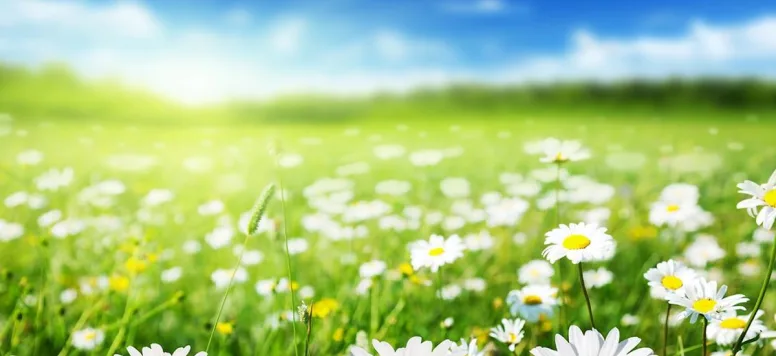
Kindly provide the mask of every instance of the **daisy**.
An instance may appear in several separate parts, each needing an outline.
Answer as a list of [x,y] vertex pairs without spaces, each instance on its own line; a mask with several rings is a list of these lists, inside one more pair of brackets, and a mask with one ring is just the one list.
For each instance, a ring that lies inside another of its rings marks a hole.
[[[165,352],[159,344],[151,344],[150,347],[143,347],[142,352],[135,348],[131,346],[128,347],[127,350],[130,356],[188,356],[191,348],[190,346],[187,346],[176,349],[172,354]],[[202,351],[195,354],[194,356],[207,356],[206,352]]]
[[411,189],[411,183],[406,181],[396,180],[388,180],[379,182],[375,186],[375,193],[382,195],[401,196],[407,194]]
[[546,233],[545,245],[550,245],[541,253],[550,263],[554,263],[564,257],[568,258],[572,263],[577,264],[581,262],[600,260],[609,255],[614,246],[612,237],[606,233],[607,229],[598,226],[594,224],[586,224],[584,223],[574,224],[569,225],[561,224],[559,228],[554,229]]
[[464,178],[450,177],[442,180],[440,184],[440,188],[442,192],[446,197],[451,198],[464,198],[469,196],[470,192],[470,185],[469,181]]
[[518,318],[513,320],[505,319],[502,320],[502,325],[492,328],[490,332],[490,336],[501,342],[509,345],[509,350],[514,351],[517,344],[521,342],[524,336],[523,328],[525,324],[524,320]]
[[411,264],[415,270],[425,267],[429,267],[432,272],[437,272],[440,267],[453,262],[457,259],[463,256],[463,252],[466,248],[458,235],[453,235],[447,239],[439,235],[432,235],[428,241],[421,240],[414,243],[410,246],[411,260]]
[[754,182],[747,180],[737,185],[739,189],[739,193],[745,194],[752,197],[742,201],[737,204],[737,209],[746,209],[750,216],[756,218],[756,224],[766,229],[771,230],[776,220],[776,171],[774,171],[767,182],[763,184],[758,184]]
[[710,262],[718,261],[724,257],[726,253],[721,247],[714,236],[703,234],[697,236],[694,242],[687,247],[684,253],[684,257],[690,265],[697,267],[705,267]]
[[583,147],[581,141],[571,140],[562,141],[554,138],[549,138],[543,142],[542,152],[545,156],[539,160],[540,162],[547,163],[554,163],[558,164],[573,161],[580,161],[590,158],[590,154],[589,150]]
[[556,297],[557,289],[546,285],[528,285],[519,290],[514,290],[509,293],[506,299],[507,304],[510,306],[510,312],[514,315],[518,315],[530,322],[535,322],[539,320],[541,315],[547,318],[552,317],[554,308],[559,303]]
[[24,234],[24,228],[21,224],[10,222],[5,221],[0,218],[0,242],[5,242],[10,241],[16,239],[20,237]]
[[520,267],[518,271],[518,279],[520,283],[527,284],[538,284],[549,285],[551,279],[554,274],[554,270],[549,262],[542,260],[533,260]]
[[727,290],[727,286],[723,284],[718,290],[716,281],[707,282],[705,278],[699,278],[686,287],[684,295],[674,294],[669,294],[666,298],[669,303],[687,308],[677,316],[681,319],[690,318],[691,324],[697,320],[698,316],[702,316],[709,320],[721,318],[723,315],[744,309],[744,307],[739,305],[748,301],[748,298],[740,294],[724,297]]
[[409,157],[410,162],[415,166],[421,167],[437,165],[444,157],[444,153],[440,150],[419,150],[421,151],[412,152]]
[[485,356],[485,351],[481,351],[478,349],[477,340],[473,339],[468,342],[462,338],[459,345],[454,345],[451,350],[454,355],[467,356]]
[[608,284],[613,280],[613,276],[612,272],[603,267],[596,270],[584,271],[583,276],[586,286],[591,289],[596,288],[600,288]]
[[[417,336],[410,339],[405,347],[399,348],[395,350],[390,344],[376,340],[372,341],[373,346],[379,356],[413,356],[417,355],[428,356],[446,356],[450,355],[451,349],[455,344],[448,340],[443,341],[434,348],[431,341],[422,341],[421,337]],[[372,356],[367,351],[360,347],[354,347],[349,350],[353,356]],[[458,353],[453,353],[453,355],[461,355]]]
[[227,287],[232,279],[232,277],[235,284],[239,284],[243,283],[248,279],[248,275],[245,269],[241,267],[235,270],[227,269],[218,269],[214,271],[211,275],[211,279],[215,285],[217,289],[222,289]]
[[[744,329],[751,315],[730,315],[718,320],[712,320],[707,329],[708,338],[714,340],[718,345],[727,346],[734,344],[740,336]],[[761,309],[755,314],[755,318],[746,335],[744,340],[750,340],[756,337],[757,335],[767,330],[761,318],[764,313]]]
[[377,276],[381,275],[385,271],[387,266],[385,262],[380,260],[373,260],[360,265],[359,272],[360,276],[364,279],[370,279]]
[[598,330],[588,330],[583,334],[580,328],[576,326],[571,326],[569,330],[569,336],[568,341],[560,335],[556,335],[555,340],[557,350],[543,347],[537,347],[531,350],[531,354],[535,356],[654,356],[655,354],[650,348],[643,348],[635,349],[641,339],[636,337],[629,338],[620,342],[620,334],[617,328],[612,329],[605,338]]
[[650,287],[655,288],[663,292],[661,295],[673,293],[684,293],[684,288],[691,283],[698,277],[695,271],[687,267],[680,262],[673,260],[670,260],[658,263],[656,267],[648,270],[644,275],[647,280]]
[[102,330],[90,328],[87,328],[75,331],[74,331],[72,335],[72,344],[76,349],[83,350],[94,350],[98,346],[104,341],[104,333]]

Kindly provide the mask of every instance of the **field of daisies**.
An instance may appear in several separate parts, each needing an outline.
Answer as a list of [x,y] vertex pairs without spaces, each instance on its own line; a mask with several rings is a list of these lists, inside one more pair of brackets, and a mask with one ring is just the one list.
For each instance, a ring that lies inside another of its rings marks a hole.
[[220,127],[139,126],[58,121],[25,122],[6,116],[0,125],[0,355],[213,356],[261,355],[433,356],[528,355],[543,356],[772,355],[776,346],[776,291],[768,290],[776,249],[773,230],[776,217],[776,123],[764,119],[688,120],[531,119],[446,121]]

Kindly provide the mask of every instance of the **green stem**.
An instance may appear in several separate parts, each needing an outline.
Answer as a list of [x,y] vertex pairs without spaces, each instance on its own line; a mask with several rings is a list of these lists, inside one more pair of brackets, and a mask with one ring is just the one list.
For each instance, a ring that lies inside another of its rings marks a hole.
[[130,317],[132,313],[131,302],[131,296],[132,286],[130,285],[127,291],[127,298],[123,315],[121,320],[122,326],[112,342],[108,352],[106,355],[109,356],[113,356],[120,346],[123,340],[127,330],[126,326],[129,322]]
[[592,307],[588,292],[585,285],[583,274],[583,270],[582,261],[578,264],[579,280],[580,278],[581,288],[585,297],[588,312],[592,328],[597,330],[596,327],[593,314]]
[[776,259],[776,240],[771,243],[773,245],[765,279],[763,281],[759,295],[753,310],[745,328],[739,337],[733,349],[733,356],[739,351],[743,345],[744,339],[755,318],[758,311],[759,311],[765,296],[772,274],[774,266],[774,262]]
[[[288,242],[287,223],[287,219],[285,197],[284,187],[281,176],[278,172],[278,180],[281,198],[281,205],[283,217],[283,231],[285,248],[286,262],[287,266],[291,301],[292,305],[290,309],[292,310],[296,307],[295,292],[293,289],[293,274],[292,265]],[[293,344],[294,354],[298,356],[296,322],[296,313],[292,313]]]
[[234,279],[238,269],[240,268],[244,253],[248,249],[247,244],[250,234],[245,233],[247,234],[243,242],[243,246],[236,265],[232,272],[227,288],[223,296],[214,322],[211,331],[206,348],[205,353],[209,351],[211,345],[226,302],[228,296],[230,291],[233,284]]
[[672,306],[670,303],[667,303],[668,306],[667,309],[664,326],[663,339],[663,351],[662,355],[667,356],[667,348],[668,340],[669,328],[669,324],[670,314]]
[[370,337],[374,338],[378,328],[379,321],[378,317],[377,288],[378,288],[376,279],[373,279],[372,282],[370,298]]
[[83,312],[81,316],[76,323],[65,342],[65,344],[63,348],[57,356],[66,356],[69,352],[69,346],[70,348],[73,332],[81,329],[85,325],[86,321],[90,318],[93,313],[103,307],[104,301],[100,300],[90,309]]
[[708,349],[707,340],[707,331],[708,321],[704,316],[702,325],[703,329],[702,334],[702,356],[707,356],[707,347]]
[[313,313],[314,303],[312,303],[311,302],[308,316],[306,339],[305,343],[304,356],[309,356],[309,348],[311,336],[313,321]]

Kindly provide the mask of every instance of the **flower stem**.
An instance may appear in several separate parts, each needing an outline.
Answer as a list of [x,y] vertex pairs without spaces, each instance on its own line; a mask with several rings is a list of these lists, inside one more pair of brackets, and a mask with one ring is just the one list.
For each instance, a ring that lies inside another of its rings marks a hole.
[[[278,181],[280,190],[281,206],[283,217],[283,232],[286,256],[286,260],[290,290],[290,293],[292,309],[296,306],[295,296],[295,292],[293,289],[293,272],[291,259],[288,242],[286,205],[284,186],[280,174],[278,174]],[[293,344],[294,354],[298,356],[297,343],[296,318],[296,313],[292,313]]]
[[744,339],[756,316],[757,312],[760,308],[764,299],[772,274],[774,266],[774,260],[776,260],[776,240],[772,242],[772,249],[766,275],[763,281],[759,295],[753,310],[745,328],[739,337],[733,349],[733,355],[740,351],[743,345]]
[[668,355],[667,350],[668,339],[669,329],[669,324],[670,314],[672,306],[670,303],[667,303],[668,307],[667,308],[664,326],[663,339],[663,351],[662,355]]
[[578,265],[579,276],[582,290],[584,294],[587,306],[587,308],[592,328],[597,330],[595,325],[591,302],[589,296],[588,292],[585,285],[583,274],[583,267],[581,261]]
[[703,329],[702,336],[703,334],[702,341],[702,356],[706,356],[707,354],[707,346],[708,348],[707,341],[707,331],[708,321],[704,316],[702,325]]

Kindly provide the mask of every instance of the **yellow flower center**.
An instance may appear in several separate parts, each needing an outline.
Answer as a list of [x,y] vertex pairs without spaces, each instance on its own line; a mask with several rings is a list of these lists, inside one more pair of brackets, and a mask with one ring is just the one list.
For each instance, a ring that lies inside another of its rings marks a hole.
[[681,279],[680,279],[675,276],[670,276],[670,275],[662,278],[661,283],[666,289],[672,290],[676,290],[682,287],[683,283]]
[[583,235],[576,234],[572,234],[565,238],[562,244],[564,248],[571,250],[580,250],[585,248],[590,245],[591,242],[590,239]]
[[433,249],[429,250],[429,256],[433,256],[434,257],[442,255],[445,251],[444,248],[440,247],[435,247],[437,248],[431,248]]
[[673,204],[666,206],[666,211],[669,212],[675,212],[679,210],[680,209],[678,205],[674,204]]
[[776,208],[776,189],[772,189],[764,194],[763,199],[765,203],[772,207]]
[[554,160],[556,162],[563,162],[567,160],[567,159],[563,154],[562,152],[559,152],[555,155]]
[[730,318],[723,320],[720,324],[721,327],[727,329],[742,329],[746,326],[746,322],[738,318]]
[[715,300],[710,299],[706,298],[707,299],[702,299],[698,300],[693,303],[692,308],[698,312],[703,314],[711,312],[715,307],[717,303]]
[[84,339],[87,341],[92,341],[96,339],[97,335],[97,333],[93,331],[90,331],[84,334]]
[[543,303],[541,302],[543,302],[541,297],[536,295],[528,295],[524,297],[523,302],[526,305],[538,305]]
[[510,343],[516,343],[518,338],[518,335],[510,332],[508,335],[509,344]]

